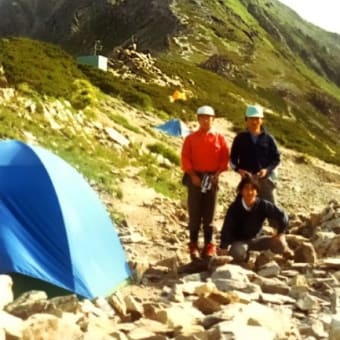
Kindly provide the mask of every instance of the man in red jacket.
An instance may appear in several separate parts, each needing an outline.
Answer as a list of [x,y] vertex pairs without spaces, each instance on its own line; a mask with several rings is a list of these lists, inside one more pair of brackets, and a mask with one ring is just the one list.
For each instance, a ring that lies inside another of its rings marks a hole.
[[224,137],[212,129],[215,114],[214,109],[210,106],[205,105],[197,108],[197,113],[199,129],[185,138],[182,148],[181,157],[182,169],[185,173],[184,178],[184,183],[188,188],[188,197],[189,231],[190,237],[189,250],[192,261],[200,257],[200,251],[198,243],[200,227],[202,223],[203,227],[204,246],[201,253],[202,257],[212,257],[215,253],[215,245],[213,242],[213,222],[215,210],[219,175],[228,168],[229,156],[229,150]]

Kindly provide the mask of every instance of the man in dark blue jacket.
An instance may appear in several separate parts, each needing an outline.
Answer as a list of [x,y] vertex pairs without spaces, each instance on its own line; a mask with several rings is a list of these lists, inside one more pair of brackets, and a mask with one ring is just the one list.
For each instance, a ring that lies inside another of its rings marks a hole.
[[[285,212],[270,202],[261,198],[257,197],[259,188],[257,179],[246,175],[242,179],[237,188],[238,194],[234,202],[230,205],[226,214],[221,232],[221,237],[219,254],[222,255],[228,253],[233,256],[236,261],[245,261],[248,256],[248,250],[264,250],[269,249],[276,253],[280,253],[288,257],[292,257],[293,253],[286,243],[285,235],[288,225],[288,217]],[[276,223],[276,234],[272,235],[261,235],[262,227],[266,218],[272,218]]]
[[275,186],[275,168],[280,164],[280,154],[274,139],[266,130],[263,126],[263,108],[258,105],[248,105],[245,113],[246,131],[240,133],[235,137],[231,147],[230,159],[232,168],[240,174],[242,178],[246,175],[256,175],[259,179],[259,197],[267,200],[275,204],[274,192]]

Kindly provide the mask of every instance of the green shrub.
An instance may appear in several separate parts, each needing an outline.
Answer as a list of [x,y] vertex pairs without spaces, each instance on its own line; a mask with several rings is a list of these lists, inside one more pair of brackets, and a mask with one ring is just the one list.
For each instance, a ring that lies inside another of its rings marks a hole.
[[0,40],[0,58],[5,71],[6,77],[10,85],[19,88],[19,84],[26,83],[31,88],[39,93],[54,97],[63,97],[71,100],[72,86],[74,79],[81,79],[85,77],[76,65],[74,58],[58,47],[54,45],[25,38],[7,38]]
[[[110,72],[106,72],[88,65],[79,65],[80,70],[84,73],[91,82],[93,84],[105,93],[110,95],[117,96],[126,91],[130,90],[129,84],[125,81],[112,75]],[[124,89],[125,86],[128,89]]]
[[134,132],[139,133],[140,131],[138,128],[130,124],[126,118],[120,115],[119,115],[113,114],[115,115],[110,115],[110,118],[116,123],[124,127],[129,130]]
[[155,191],[173,199],[178,199],[183,196],[184,192],[183,186],[181,185],[180,176],[177,172],[170,172],[160,168],[156,168],[155,166],[149,166],[141,170],[139,174],[144,180],[147,185],[155,189]]
[[129,90],[131,91],[124,91],[120,94],[123,100],[128,103],[136,107],[146,110],[150,110],[152,107],[152,101],[150,97],[147,94],[139,92],[133,88]]
[[77,79],[73,81],[72,86],[71,103],[74,108],[79,110],[83,110],[84,109],[88,106],[92,104],[96,101],[96,94],[92,85],[87,80],[83,79]]
[[166,158],[172,163],[176,165],[178,165],[180,164],[180,160],[178,155],[171,149],[165,146],[161,143],[154,143],[156,144],[148,145],[147,147],[151,152],[160,154],[164,157]]
[[101,70],[88,66],[84,65],[80,65],[81,70],[83,71],[91,82],[106,94],[121,98],[127,103],[140,108],[144,109],[148,109],[152,108],[152,102],[149,96],[146,94],[137,90],[134,86],[135,82],[128,80],[122,80],[119,78],[115,77],[109,72],[105,72]]

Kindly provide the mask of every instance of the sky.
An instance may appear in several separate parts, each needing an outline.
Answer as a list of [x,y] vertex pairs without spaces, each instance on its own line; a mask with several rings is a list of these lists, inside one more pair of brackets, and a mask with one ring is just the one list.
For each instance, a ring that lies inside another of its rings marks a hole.
[[333,32],[340,34],[340,0],[279,0],[280,2],[285,4],[299,14],[303,19],[312,23],[328,31]]

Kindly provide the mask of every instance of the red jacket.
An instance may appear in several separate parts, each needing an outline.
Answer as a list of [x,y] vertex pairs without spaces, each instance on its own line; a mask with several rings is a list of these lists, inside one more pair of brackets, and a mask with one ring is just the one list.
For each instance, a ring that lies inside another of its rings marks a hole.
[[181,155],[181,160],[182,170],[185,172],[191,171],[202,172],[220,172],[228,170],[229,158],[229,149],[224,137],[220,134],[211,130],[207,132],[199,130],[187,136],[183,143]]

